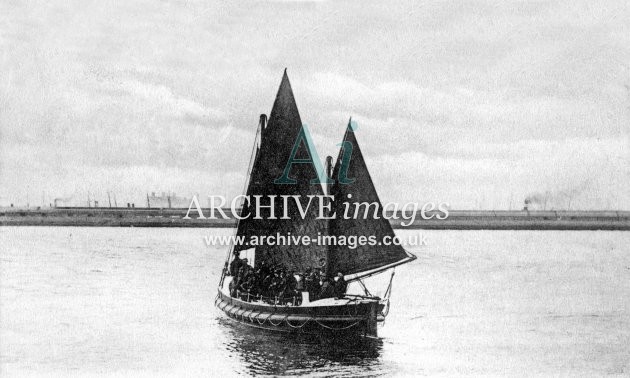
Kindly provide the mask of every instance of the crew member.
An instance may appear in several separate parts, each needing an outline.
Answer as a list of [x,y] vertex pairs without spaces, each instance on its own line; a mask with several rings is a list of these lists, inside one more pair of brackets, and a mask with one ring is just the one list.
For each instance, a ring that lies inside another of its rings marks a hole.
[[233,260],[230,264],[229,268],[229,272],[231,276],[236,277],[242,265],[242,262],[240,258],[240,251],[235,250],[234,253]]
[[344,278],[343,273],[339,272],[338,272],[336,277],[335,278],[334,286],[335,298],[340,299],[344,297],[347,289],[347,283]]
[[330,281],[327,277],[325,273],[322,273],[320,280],[320,284],[321,290],[320,288],[319,298],[322,299],[327,298],[331,298],[335,296],[335,292],[333,284]]

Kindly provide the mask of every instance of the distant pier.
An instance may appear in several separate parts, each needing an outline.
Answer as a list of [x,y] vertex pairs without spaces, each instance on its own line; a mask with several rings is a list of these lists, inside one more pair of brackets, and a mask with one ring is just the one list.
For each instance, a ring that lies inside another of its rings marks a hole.
[[[403,219],[389,220],[396,229],[444,229],[467,230],[624,230],[630,230],[630,211],[508,211],[502,210],[466,211],[450,210],[448,218],[443,220],[434,218],[425,220],[418,213],[412,225],[404,227],[400,222],[409,223]],[[183,219],[188,209],[184,208],[119,208],[58,207],[58,208],[32,209],[0,208],[0,226],[84,226],[107,227],[164,227],[227,228],[235,227],[237,219],[197,219],[197,212],[191,211],[191,219]],[[209,209],[203,209],[205,215],[211,214]],[[225,213],[229,215],[230,211],[226,209]],[[432,215],[443,215],[441,212]]]

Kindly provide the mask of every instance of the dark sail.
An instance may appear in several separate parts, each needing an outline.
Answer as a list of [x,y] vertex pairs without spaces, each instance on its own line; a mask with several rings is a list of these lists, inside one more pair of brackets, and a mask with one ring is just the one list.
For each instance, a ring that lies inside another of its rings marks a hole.
[[[320,174],[312,164],[292,164],[289,177],[296,180],[296,184],[280,184],[273,182],[282,176],[303,126],[298,111],[287,74],[286,69],[267,124],[261,131],[260,147],[255,157],[246,194],[250,196],[250,203],[243,206],[242,215],[251,214],[249,218],[238,221],[237,236],[244,236],[247,241],[253,236],[274,236],[278,235],[300,237],[305,235],[315,239],[319,234],[326,235],[327,220],[317,220],[319,209],[318,198],[314,197],[307,209],[309,195],[324,195],[322,187],[320,183],[310,183],[314,179],[319,179]],[[270,245],[266,244],[258,246],[244,245],[235,245],[235,251],[255,248],[255,264],[281,265],[291,270],[304,271],[308,268],[322,266],[327,260],[327,247],[314,244],[306,245]],[[278,218],[283,216],[284,206],[282,196],[299,195],[306,212],[305,217],[301,216],[298,207],[293,198],[288,199],[287,214],[290,219],[270,219],[270,209],[261,208],[261,219],[254,219],[255,206],[254,195],[262,195],[261,204],[269,205],[269,196],[275,195],[274,215]],[[314,161],[319,161],[315,150],[306,141],[299,144],[295,158],[304,159],[311,157]]]
[[[335,219],[330,220],[329,227],[330,235],[353,237],[375,237],[376,242],[381,243],[386,236],[391,241],[395,235],[389,221],[382,216],[382,206],[364,160],[350,121],[344,137],[342,147],[333,171],[335,182],[330,189],[330,194],[334,196],[333,210],[337,213]],[[354,250],[347,245],[330,246],[328,271],[332,273],[341,272],[350,279],[356,278],[375,270],[384,269],[391,267],[413,260],[415,256],[411,255],[398,245],[370,245],[358,246]],[[355,205],[359,203],[370,203],[367,219],[364,219],[365,206],[360,207],[359,214],[355,217]],[[351,149],[351,154],[346,173],[343,163],[344,153],[349,154]],[[340,178],[347,178],[354,181],[346,184],[338,182]],[[345,218],[346,201],[349,205],[348,219]],[[375,210],[379,219],[374,219]],[[374,204],[379,205],[377,210]]]

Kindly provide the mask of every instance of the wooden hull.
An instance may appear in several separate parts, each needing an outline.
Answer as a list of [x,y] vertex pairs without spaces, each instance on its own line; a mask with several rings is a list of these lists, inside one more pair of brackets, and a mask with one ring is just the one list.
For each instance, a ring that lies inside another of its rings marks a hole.
[[296,306],[277,306],[256,302],[249,302],[234,298],[219,290],[218,294],[215,300],[215,306],[224,312],[227,316],[241,323],[254,327],[277,332],[338,336],[346,337],[350,335],[376,337],[378,316],[383,306],[377,299],[356,299],[330,300],[330,305],[314,302],[308,305]]

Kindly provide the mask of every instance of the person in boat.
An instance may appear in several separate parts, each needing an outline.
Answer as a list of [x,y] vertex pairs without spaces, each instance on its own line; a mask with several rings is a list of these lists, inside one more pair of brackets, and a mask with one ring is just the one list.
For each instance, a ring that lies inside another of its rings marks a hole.
[[279,269],[276,269],[272,278],[271,281],[269,288],[269,292],[271,295],[273,301],[276,301],[280,293],[282,284],[281,273]]
[[292,297],[293,297],[291,277],[288,273],[286,269],[282,269],[280,275],[280,279],[279,292],[278,296],[282,303],[292,302]]
[[334,286],[335,298],[340,299],[344,297],[347,289],[347,282],[345,281],[344,276],[342,272],[338,272],[337,275],[334,280]]
[[236,284],[235,280],[233,280],[229,282],[229,293],[231,297],[235,297],[236,295]]
[[236,277],[242,265],[242,262],[240,258],[240,251],[234,251],[233,261],[230,263],[229,268],[229,272],[231,276]]
[[263,281],[264,277],[262,269],[262,267],[258,267],[254,269],[253,276],[254,277],[253,284],[252,295],[257,296],[262,295],[263,289]]
[[274,276],[271,271],[268,271],[262,281],[260,291],[262,296],[268,298],[273,296],[272,291],[272,286],[274,278]]
[[248,264],[248,260],[247,258],[243,258],[241,261],[241,267],[245,269],[245,274],[248,274],[253,273],[253,267],[252,267]]
[[295,291],[299,293],[305,291],[304,275],[301,273],[299,273],[294,276],[295,280]]
[[298,283],[295,276],[296,276],[294,271],[289,271],[286,275],[285,294],[285,300],[289,300],[291,304],[296,304],[298,297],[298,293],[297,289]]
[[319,299],[322,299],[335,297],[335,293],[334,286],[333,282],[330,281],[325,273],[321,274],[320,282],[321,290],[320,288]]
[[241,299],[248,301],[252,299],[253,297],[254,280],[254,276],[252,275],[248,275],[243,281],[239,287],[239,290]]
[[253,272],[250,267],[247,263],[247,259],[243,259],[241,268],[240,268],[237,280],[237,286],[238,290],[241,290],[241,286],[247,281],[252,274]]
[[309,293],[309,301],[316,301],[319,297],[319,293],[321,288],[319,284],[319,278],[315,270],[309,268],[309,272],[305,279],[305,285],[306,289]]
[[323,285],[327,280],[327,276],[325,271],[321,270],[320,271],[318,277],[318,283],[321,291],[321,288]]
[[283,273],[281,269],[278,269],[277,272],[274,277],[275,278],[273,282],[273,290],[274,296],[279,297],[281,296],[283,284]]
[[233,297],[237,297],[238,293],[238,286],[239,288],[241,278],[240,275],[241,270],[239,268],[239,270],[233,277],[229,284],[229,288],[230,296]]
[[298,273],[294,276],[295,282],[295,297],[296,299],[295,304],[299,306],[302,302],[302,297],[301,293],[305,291],[304,275],[302,273]]

